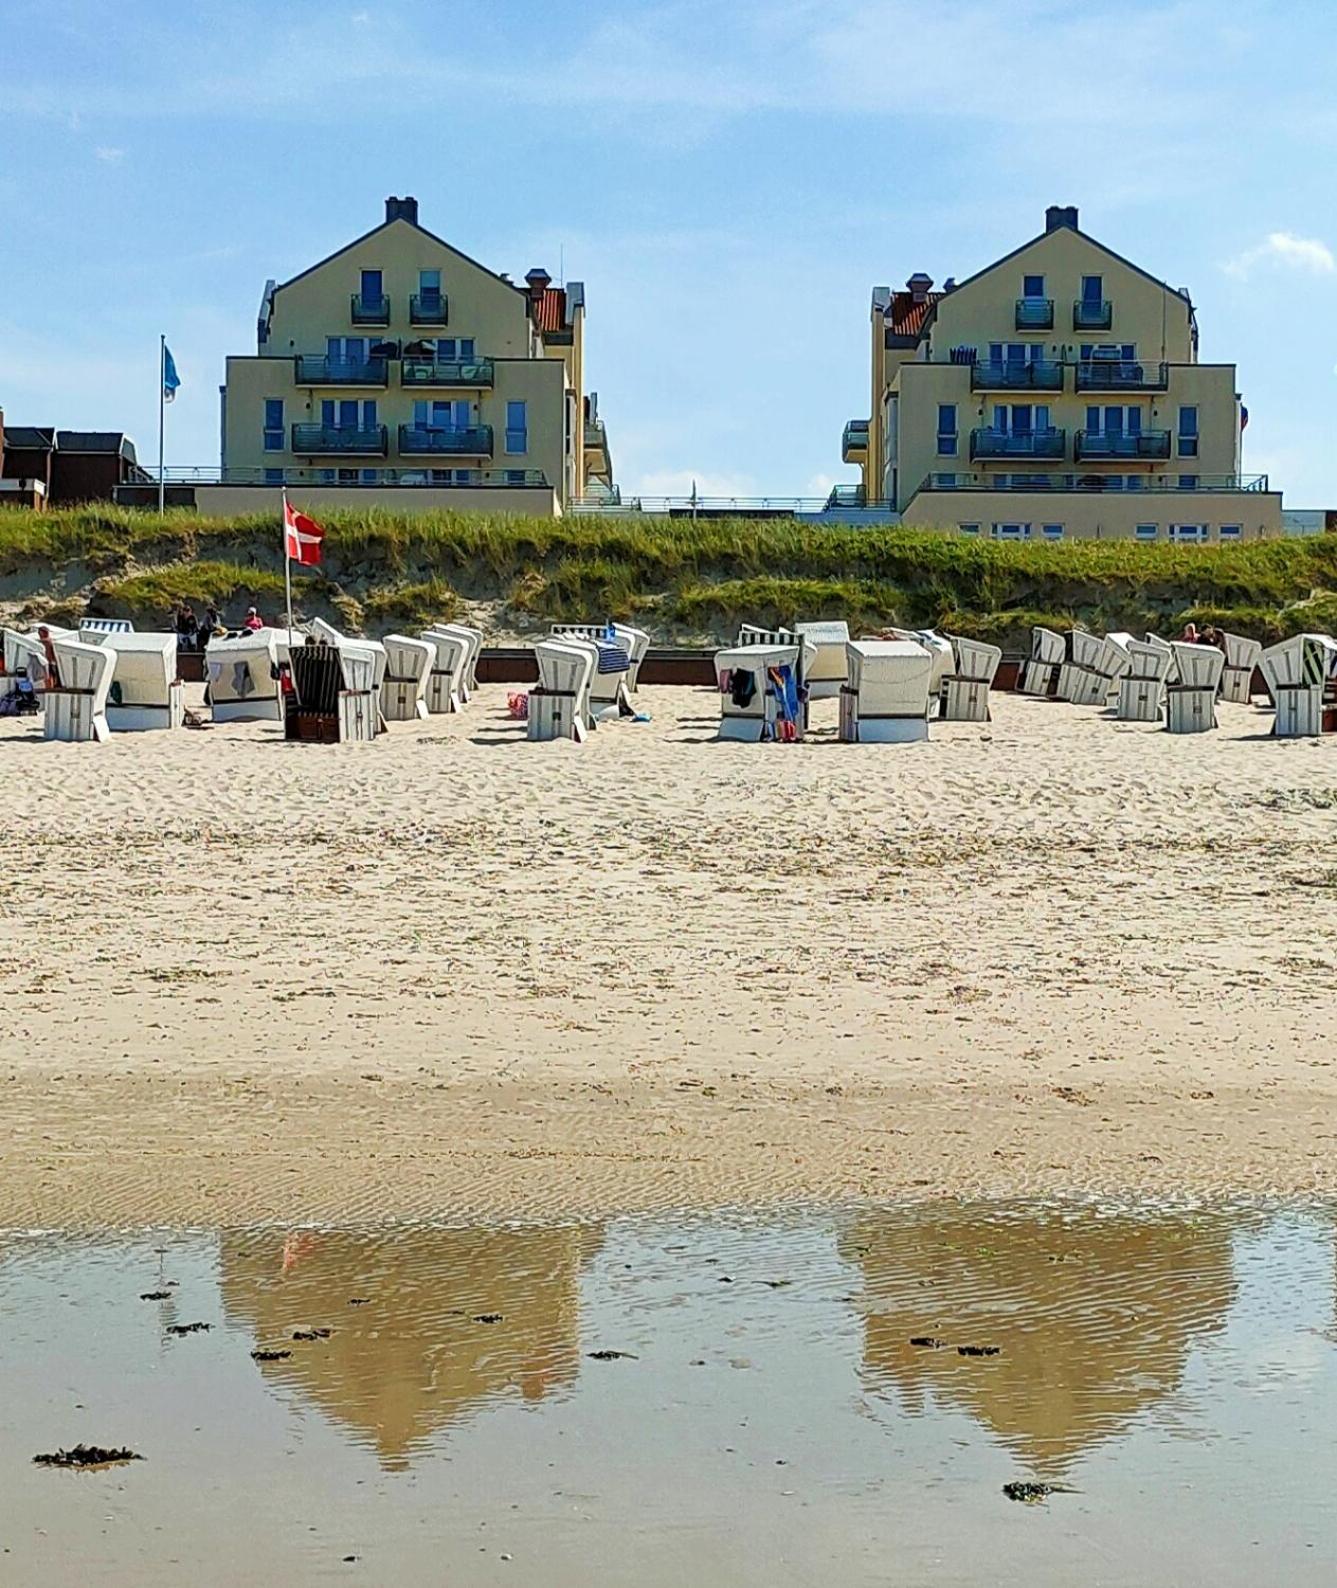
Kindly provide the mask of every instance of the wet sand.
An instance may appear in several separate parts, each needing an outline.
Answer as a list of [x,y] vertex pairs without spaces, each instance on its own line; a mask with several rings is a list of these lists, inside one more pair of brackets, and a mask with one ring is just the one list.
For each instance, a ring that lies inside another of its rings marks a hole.
[[653,722],[600,729],[586,746],[530,745],[504,714],[505,688],[485,687],[463,716],[395,727],[373,747],[286,746],[269,725],[115,738],[109,746],[45,745],[27,722],[0,723],[0,775],[10,818],[0,839],[0,1069],[7,1105],[0,1137],[0,1224],[81,1226],[462,1214],[532,1216],[799,1198],[1099,1191],[1328,1193],[1337,1189],[1332,980],[1337,969],[1337,740],[1274,743],[1267,713],[1223,705],[1219,733],[1191,738],[1113,722],[1092,711],[1002,696],[990,726],[940,725],[928,747],[845,747],[834,743],[835,703],[817,705],[813,739],[794,748],[716,744],[714,695],[664,687],[642,692]]

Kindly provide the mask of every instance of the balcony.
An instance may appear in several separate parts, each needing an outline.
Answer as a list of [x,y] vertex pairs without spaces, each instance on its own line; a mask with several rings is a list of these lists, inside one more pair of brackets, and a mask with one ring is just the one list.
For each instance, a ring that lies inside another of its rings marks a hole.
[[410,323],[414,325],[429,326],[444,326],[448,324],[448,299],[445,293],[437,292],[411,294],[410,299]]
[[441,361],[429,358],[404,358],[401,367],[401,384],[405,387],[457,387],[490,388],[494,383],[494,367],[491,359],[479,359],[464,361]]
[[1075,435],[1075,457],[1077,461],[1142,459],[1165,460],[1171,456],[1171,436],[1169,431],[1156,430],[1132,434],[1105,434],[1082,429]]
[[842,460],[848,463],[864,460],[867,454],[870,420],[852,420],[847,422],[844,428],[842,440]]
[[1018,434],[1013,434],[986,428],[979,428],[971,431],[970,455],[972,460],[979,459],[1039,458],[1060,459],[1064,458],[1066,431],[1052,428]]
[[583,429],[583,445],[585,450],[607,454],[607,444],[606,429],[602,420],[586,420]]
[[1109,331],[1112,327],[1112,303],[1107,300],[1077,300],[1073,307],[1073,330],[1078,331]]
[[1015,318],[1015,328],[1020,331],[1025,330],[1051,330],[1054,324],[1054,304],[1052,299],[1043,299],[1021,298],[1016,301]]
[[377,296],[356,293],[351,295],[351,303],[350,314],[352,323],[356,325],[388,326],[390,322],[390,298],[384,294]]
[[446,456],[491,456],[493,452],[493,430],[489,425],[456,428],[412,425],[399,425],[399,451],[401,455]]
[[1087,474],[1063,473],[1006,475],[964,472],[936,472],[927,476],[919,490],[927,492],[950,491],[1030,491],[1092,493],[1121,491],[1183,494],[1268,492],[1269,476],[1211,475],[1185,476],[1194,482],[1190,485],[1181,484],[1181,476],[1165,474]]
[[385,456],[388,450],[387,428],[383,425],[361,426],[349,426],[313,424],[293,424],[292,429],[292,451],[304,455],[328,454]]
[[296,383],[300,385],[357,386],[386,387],[388,380],[388,360],[384,358],[370,358],[360,361],[301,355],[296,357]]
[[1006,361],[1001,362],[977,362],[972,365],[971,390],[1030,390],[1059,391],[1063,389],[1064,372],[1062,363],[1044,361]]
[[1168,389],[1169,378],[1168,365],[1164,363],[1145,365],[1139,362],[1095,359],[1077,362],[1076,391],[1162,391]]

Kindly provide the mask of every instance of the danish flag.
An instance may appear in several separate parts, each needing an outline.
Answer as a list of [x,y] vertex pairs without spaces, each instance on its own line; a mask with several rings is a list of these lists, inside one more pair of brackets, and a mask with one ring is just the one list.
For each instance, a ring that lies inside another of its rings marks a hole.
[[316,521],[290,504],[285,495],[284,502],[285,556],[301,565],[318,566],[321,562],[322,544],[325,531]]

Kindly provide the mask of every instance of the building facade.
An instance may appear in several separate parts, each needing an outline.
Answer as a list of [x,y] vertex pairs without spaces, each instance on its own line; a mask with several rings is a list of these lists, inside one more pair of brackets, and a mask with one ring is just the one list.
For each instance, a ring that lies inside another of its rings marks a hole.
[[584,377],[585,288],[578,281],[555,287],[545,270],[531,270],[522,286],[487,269],[419,225],[416,199],[391,197],[381,225],[284,284],[267,283],[259,313],[256,354],[228,357],[222,395],[222,460],[225,483],[238,487],[302,486],[304,496],[321,487],[427,487],[424,496],[458,505],[519,504],[527,492],[559,509],[588,493],[614,489],[606,451],[588,450]]
[[912,275],[903,291],[873,289],[870,416],[846,424],[842,457],[861,466],[863,500],[884,503],[903,523],[1008,539],[1119,538],[1211,543],[1282,533],[1281,499],[1264,478],[1241,475],[1241,438],[1245,419],[1233,365],[1199,363],[1197,322],[1189,294],[1159,280],[1082,232],[1075,208],[1050,207],[1044,233],[960,284],[950,280],[936,293],[928,275]]
[[120,487],[150,478],[137,463],[134,442],[123,433],[62,430],[45,426],[6,426],[0,412],[0,488],[5,502],[27,505],[69,505],[98,500],[112,500]]

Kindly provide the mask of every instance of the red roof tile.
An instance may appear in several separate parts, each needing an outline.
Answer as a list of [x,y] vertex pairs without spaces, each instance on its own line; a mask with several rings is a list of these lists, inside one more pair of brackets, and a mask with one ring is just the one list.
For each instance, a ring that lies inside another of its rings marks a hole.
[[556,332],[565,328],[567,323],[566,312],[566,293],[564,288],[549,287],[544,288],[538,301],[537,312],[537,321],[540,332]]
[[899,336],[918,336],[922,331],[930,309],[946,295],[940,292],[929,292],[921,303],[915,303],[910,291],[897,291],[892,294],[891,305],[886,317],[887,329]]

